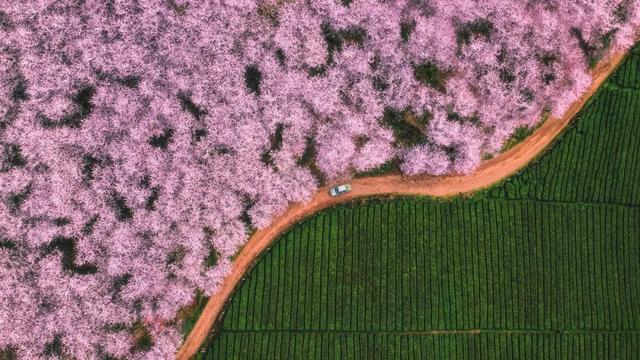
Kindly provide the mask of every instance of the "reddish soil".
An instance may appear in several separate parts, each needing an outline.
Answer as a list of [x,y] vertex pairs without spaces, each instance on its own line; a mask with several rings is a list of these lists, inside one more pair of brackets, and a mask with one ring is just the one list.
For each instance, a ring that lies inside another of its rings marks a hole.
[[292,204],[284,213],[274,219],[270,226],[255,233],[241,250],[234,262],[232,272],[226,277],[217,293],[210,298],[203,312],[176,357],[180,360],[187,360],[194,356],[209,333],[214,323],[222,313],[229,297],[261,253],[266,249],[286,230],[298,222],[320,210],[341,203],[360,198],[385,195],[419,195],[447,197],[471,193],[488,187],[512,175],[524,167],[546,148],[567,126],[578,112],[612,72],[616,69],[625,57],[626,53],[618,53],[600,64],[593,70],[593,83],[586,93],[568,109],[561,119],[551,117],[530,136],[518,145],[494,158],[485,162],[473,174],[436,177],[404,177],[399,175],[374,177],[351,180],[352,192],[335,198],[329,196],[327,187],[320,188],[309,202]]

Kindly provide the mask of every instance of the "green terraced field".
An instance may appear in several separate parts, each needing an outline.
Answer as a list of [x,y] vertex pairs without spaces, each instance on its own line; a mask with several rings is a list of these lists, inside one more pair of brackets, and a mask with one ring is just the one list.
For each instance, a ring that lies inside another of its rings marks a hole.
[[421,198],[362,201],[327,210],[290,229],[265,253],[235,293],[214,336],[199,358],[206,359],[638,359],[640,350],[640,55],[638,48],[578,116],[571,128],[536,162],[511,179],[473,197],[443,201]]

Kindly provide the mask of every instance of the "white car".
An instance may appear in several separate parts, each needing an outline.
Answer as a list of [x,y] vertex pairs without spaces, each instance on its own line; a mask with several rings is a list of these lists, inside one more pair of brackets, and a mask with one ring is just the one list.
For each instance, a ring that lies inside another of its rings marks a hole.
[[332,197],[338,196],[348,192],[351,191],[351,185],[349,184],[341,184],[343,185],[338,185],[331,188],[329,192]]

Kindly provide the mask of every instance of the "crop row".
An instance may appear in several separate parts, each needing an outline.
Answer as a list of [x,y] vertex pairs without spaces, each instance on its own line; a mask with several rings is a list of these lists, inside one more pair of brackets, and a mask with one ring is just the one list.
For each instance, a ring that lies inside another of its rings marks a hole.
[[473,360],[486,359],[495,360],[499,359],[510,360],[516,359],[565,360],[575,359],[584,360],[600,360],[604,359],[635,360],[640,352],[640,334],[605,333],[591,334],[576,333],[559,335],[543,333],[482,333],[474,335],[461,334],[449,335],[355,334],[266,332],[268,333],[225,333],[216,344],[207,353],[198,355],[198,359],[259,359],[263,360],[298,359],[345,359],[390,360],[455,359]]

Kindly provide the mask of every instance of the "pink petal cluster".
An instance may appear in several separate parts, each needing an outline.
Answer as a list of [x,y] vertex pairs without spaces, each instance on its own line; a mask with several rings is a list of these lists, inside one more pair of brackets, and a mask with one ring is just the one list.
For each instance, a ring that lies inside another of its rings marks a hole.
[[[207,1],[155,0],[20,1],[0,0],[0,348],[13,347],[22,359],[47,358],[53,350],[80,359],[102,358],[105,354],[130,358],[172,358],[182,336],[166,322],[191,301],[196,288],[212,295],[230,268],[232,258],[254,227],[264,227],[291,202],[308,200],[321,181],[369,170],[397,157],[405,174],[468,173],[478,166],[482,154],[496,152],[517,127],[534,125],[544,109],[560,115],[589,85],[588,65],[610,52],[632,46],[640,23],[639,4],[634,0],[537,0],[521,1],[423,0]],[[416,145],[400,146],[391,127],[379,122],[386,108],[431,114],[428,124],[419,129],[426,141]],[[141,321],[154,339],[148,348],[136,349],[131,328]]]

